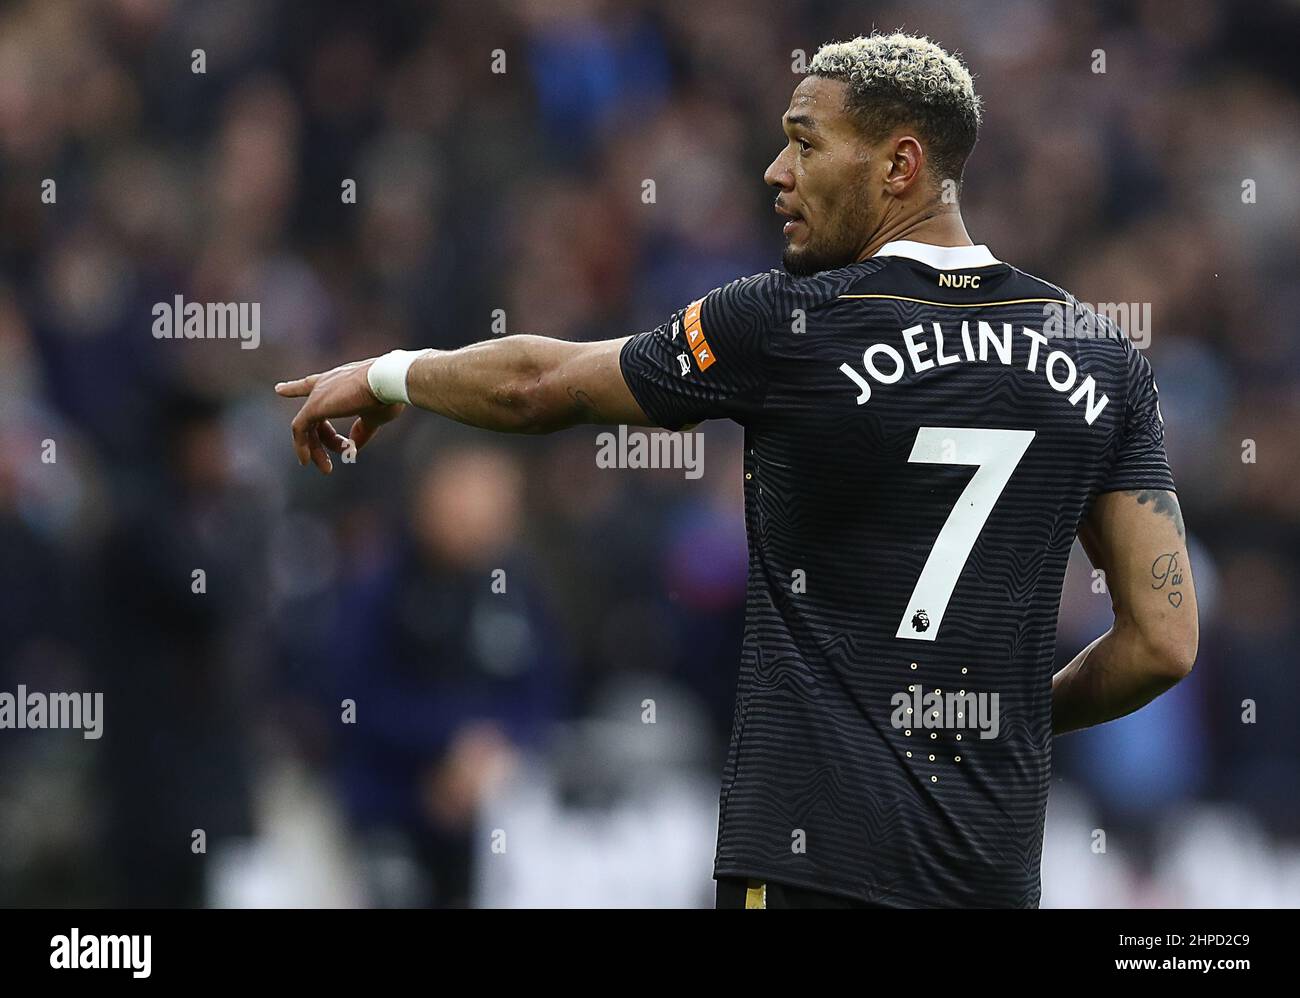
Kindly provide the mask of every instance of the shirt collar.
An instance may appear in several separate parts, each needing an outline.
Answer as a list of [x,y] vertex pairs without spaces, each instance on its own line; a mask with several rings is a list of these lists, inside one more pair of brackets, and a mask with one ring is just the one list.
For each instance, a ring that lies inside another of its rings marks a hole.
[[913,259],[938,270],[968,269],[1000,264],[984,244],[971,246],[942,246],[908,240],[896,240],[884,244],[873,256],[898,256]]

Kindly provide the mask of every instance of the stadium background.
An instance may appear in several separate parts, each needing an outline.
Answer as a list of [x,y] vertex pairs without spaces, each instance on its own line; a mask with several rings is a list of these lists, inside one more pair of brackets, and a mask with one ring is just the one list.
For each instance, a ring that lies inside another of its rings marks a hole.
[[[726,2],[339,3],[64,1],[7,3],[0,17],[0,689],[104,691],[104,734],[0,731],[0,905],[707,905],[717,792],[738,653],[745,563],[737,429],[706,423],[704,473],[597,469],[595,427],[530,439],[500,438],[412,413],[328,480],[295,464],[287,428],[295,406],[272,395],[272,382],[399,346],[455,347],[505,330],[597,339],[640,331],[721,282],[777,265],[780,235],[760,174],[782,141],[778,120],[796,80],[792,52],[877,27],[925,32],[969,61],[987,112],[962,205],[975,241],[1091,301],[1147,302],[1170,453],[1189,527],[1202,610],[1201,654],[1191,678],[1134,717],[1058,740],[1043,867],[1045,906],[1296,905],[1300,900],[1300,626],[1297,622],[1300,427],[1298,114],[1300,7],[1295,3],[932,3]],[[260,301],[262,345],[153,339],[151,306],[179,294],[189,301]],[[1076,551],[1059,621],[1061,662],[1108,626],[1110,608]],[[341,699],[356,700],[356,724],[341,723]],[[343,179],[357,181],[357,204],[341,203]],[[41,203],[43,179],[57,180],[57,203]],[[1243,699],[1257,703],[1258,724],[1242,724]],[[507,594],[489,591],[496,568],[506,570]],[[191,593],[193,569],[206,571],[207,593]],[[206,74],[191,72],[193,49],[206,50]]]

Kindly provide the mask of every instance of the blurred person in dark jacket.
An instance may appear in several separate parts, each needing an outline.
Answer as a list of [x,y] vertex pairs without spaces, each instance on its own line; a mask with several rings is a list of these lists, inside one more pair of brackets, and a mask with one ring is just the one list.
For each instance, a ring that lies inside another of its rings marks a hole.
[[250,709],[257,700],[251,677],[257,672],[256,649],[267,645],[257,631],[266,597],[254,552],[263,549],[256,503],[232,479],[217,403],[179,396],[159,407],[164,463],[158,478],[121,489],[124,509],[101,550],[98,585],[101,641],[96,656],[105,695],[104,781],[109,801],[107,852],[116,876],[114,901],[129,906],[197,906],[205,902],[206,854],[191,851],[195,829],[205,832],[207,852],[223,840],[252,833]]
[[404,884],[396,894],[372,882],[375,903],[456,906],[468,905],[473,861],[487,853],[488,839],[475,833],[476,807],[514,767],[517,748],[537,742],[558,708],[557,653],[547,614],[529,581],[527,559],[515,543],[520,525],[522,476],[513,459],[489,449],[473,449],[440,456],[415,487],[407,536],[397,557],[378,574],[345,582],[335,652],[339,697],[356,701],[356,726],[341,736],[340,771],[345,806],[371,860],[389,849],[421,870],[418,884]]

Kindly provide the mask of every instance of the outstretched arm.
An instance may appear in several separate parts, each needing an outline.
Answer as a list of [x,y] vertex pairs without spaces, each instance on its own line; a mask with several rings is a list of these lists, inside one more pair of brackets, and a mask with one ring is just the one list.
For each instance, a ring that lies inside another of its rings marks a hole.
[[1199,645],[1197,605],[1181,512],[1176,493],[1160,490],[1134,490],[1099,494],[1078,535],[1093,565],[1104,571],[1115,614],[1114,627],[1083,650],[1053,678],[1053,733],[1058,734],[1101,723],[1133,712],[1176,684],[1191,671]]
[[505,432],[546,433],[584,423],[616,423],[644,425],[647,421],[620,372],[619,354],[627,338],[589,343],[577,343],[544,337],[521,335],[476,344],[451,352],[432,351],[413,363],[407,381],[411,403],[469,425]]
[[[537,336],[515,335],[450,351],[427,350],[404,366],[386,358],[372,358],[274,386],[281,397],[307,397],[292,425],[293,443],[301,465],[312,461],[325,474],[333,469],[327,450],[342,453],[348,446],[363,447],[380,427],[404,410],[403,390],[409,403],[466,424],[500,432],[547,433],[581,423],[651,425],[626,383],[619,366],[619,354],[627,338],[587,343],[577,343]],[[355,416],[348,439],[336,432],[329,419]],[[371,367],[380,361],[387,377],[372,378]],[[385,387],[396,370],[397,382]]]

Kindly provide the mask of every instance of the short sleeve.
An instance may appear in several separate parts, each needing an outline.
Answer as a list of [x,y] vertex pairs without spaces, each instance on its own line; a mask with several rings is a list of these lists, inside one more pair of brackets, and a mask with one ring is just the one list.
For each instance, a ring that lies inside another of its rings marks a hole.
[[1158,391],[1150,362],[1130,342],[1125,341],[1130,354],[1128,367],[1130,380],[1128,396],[1117,454],[1112,466],[1099,491],[1106,492],[1141,489],[1176,490],[1165,447],[1163,418],[1159,405]]
[[735,281],[715,290],[673,314],[663,325],[631,337],[620,352],[620,368],[630,390],[652,423],[674,431],[710,418],[729,418],[742,422],[760,412],[767,387],[766,339],[770,333],[775,312],[775,271]]

